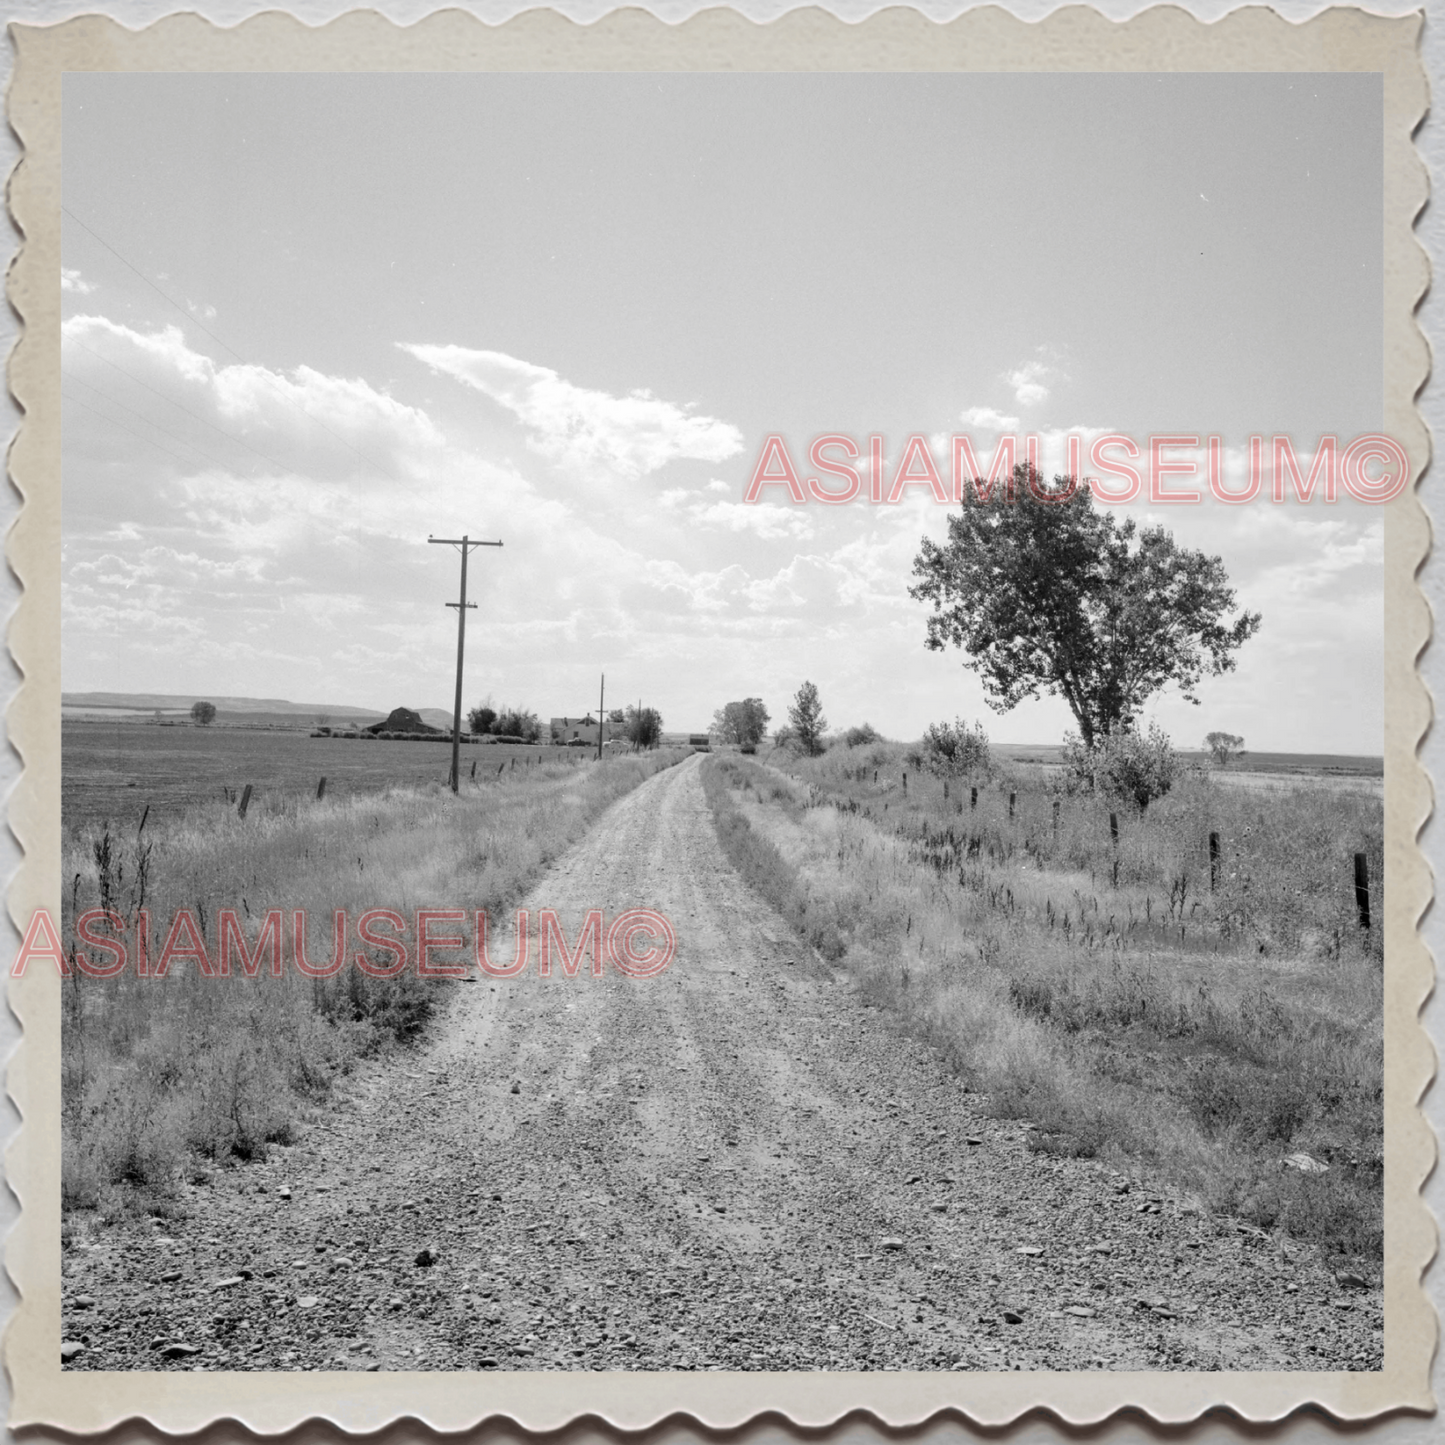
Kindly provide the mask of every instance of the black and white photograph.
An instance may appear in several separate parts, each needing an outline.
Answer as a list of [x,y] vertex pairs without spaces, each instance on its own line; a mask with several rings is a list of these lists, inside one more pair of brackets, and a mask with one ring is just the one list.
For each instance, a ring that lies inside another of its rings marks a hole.
[[59,972],[61,1363],[65,1372],[1181,1372],[1366,1374],[1385,1368],[1386,511],[1416,480],[1386,421],[1382,75],[1274,73],[67,73],[61,103],[60,909],[28,932],[15,970]]

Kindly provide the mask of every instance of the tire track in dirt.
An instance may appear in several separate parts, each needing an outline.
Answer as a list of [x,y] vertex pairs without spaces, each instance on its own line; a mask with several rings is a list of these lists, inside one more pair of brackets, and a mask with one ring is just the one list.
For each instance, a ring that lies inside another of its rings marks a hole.
[[105,1307],[67,1313],[67,1332],[89,1327],[88,1368],[157,1368],[150,1338],[193,1339],[201,1351],[179,1367],[408,1369],[1379,1368],[1379,1293],[1343,1291],[1312,1253],[1191,1212],[1186,1201],[1086,1162],[1031,1154],[1024,1123],[994,1119],[927,1048],[903,1036],[802,945],[723,860],[693,760],[656,775],[615,804],[526,898],[528,909],[555,908],[572,941],[587,909],[657,908],[673,922],[678,953],[659,978],[538,976],[535,962],[518,978],[456,986],[422,1048],[359,1072],[348,1093],[300,1145],[189,1193],[191,1218],[92,1248],[70,1271],[67,1302],[87,1292]]

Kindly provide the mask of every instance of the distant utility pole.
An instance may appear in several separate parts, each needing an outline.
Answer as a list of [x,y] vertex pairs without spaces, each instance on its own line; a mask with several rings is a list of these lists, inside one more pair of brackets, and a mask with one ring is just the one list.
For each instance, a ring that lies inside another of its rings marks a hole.
[[597,758],[601,760],[603,752],[603,730],[605,726],[605,714],[604,710],[605,694],[605,672],[601,676],[601,687],[599,697],[599,704],[598,723],[599,729]]
[[458,640],[451,769],[449,784],[455,794],[459,789],[459,757],[463,680],[465,613],[469,607],[475,609],[476,604],[467,602],[466,595],[468,554],[471,550],[484,546],[502,547],[502,541],[472,541],[466,534],[460,539],[451,539],[428,537],[429,544],[451,545],[458,548],[461,554],[460,601],[445,605],[458,608]]

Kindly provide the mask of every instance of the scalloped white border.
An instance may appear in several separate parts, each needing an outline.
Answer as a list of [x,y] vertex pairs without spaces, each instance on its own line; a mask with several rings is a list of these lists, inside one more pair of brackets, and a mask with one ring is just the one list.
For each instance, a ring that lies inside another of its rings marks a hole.
[[[1425,197],[1425,172],[1409,141],[1425,105],[1424,75],[1414,51],[1418,22],[1340,9],[1298,26],[1265,9],[1237,11],[1208,27],[1173,6],[1147,11],[1122,27],[1078,6],[1031,25],[990,6],[941,26],[900,8],[849,25],[819,10],[792,11],[764,27],[719,9],[670,26],[639,10],[612,12],[584,28],[551,11],[530,11],[497,27],[452,10],[402,30],[374,12],[352,12],[317,30],[275,11],[222,31],[196,15],[178,16],[134,33],[101,16],[12,33],[19,52],[10,116],[27,152],[11,183],[12,211],[26,238],[8,292],[27,329],[11,358],[11,388],[28,414],[11,456],[11,473],[26,499],[7,551],[26,589],[10,631],[11,650],[26,678],[7,718],[27,767],[11,801],[11,826],[28,852],[8,896],[13,921],[58,901],[59,508],[58,313],[58,72],[73,69],[878,68],[937,69],[1384,69],[1386,78],[1386,429],[1409,447],[1417,477],[1424,468],[1429,442],[1412,398],[1426,377],[1427,349],[1413,315],[1429,270],[1410,226]],[[1414,840],[1430,809],[1429,781],[1413,757],[1429,716],[1429,699],[1413,668],[1430,630],[1428,611],[1413,578],[1428,549],[1428,522],[1412,494],[1387,512],[1387,829],[1391,893],[1388,899],[1386,1369],[1382,1375],[1228,1374],[847,1374],[371,1375],[61,1374],[58,1364],[58,1193],[56,1134],[24,1126],[6,1158],[11,1185],[28,1205],[8,1244],[7,1265],[23,1296],[4,1343],[14,1396],[11,1420],[89,1432],[138,1418],[175,1432],[229,1417],[268,1434],[318,1417],[357,1431],[411,1419],[450,1431],[501,1416],[537,1431],[589,1416],[632,1430],[680,1413],[714,1427],[732,1427],[771,1411],[807,1427],[863,1416],[896,1428],[946,1413],[993,1427],[1041,1409],[1076,1426],[1128,1408],[1177,1423],[1224,1405],[1249,1421],[1277,1420],[1310,1403],[1348,1421],[1432,1406],[1428,1379],[1436,1319],[1417,1282],[1434,1249],[1434,1227],[1417,1191],[1433,1160],[1434,1142],[1414,1104],[1433,1073],[1433,1052],[1416,1016],[1430,983],[1431,964],[1414,926],[1430,897],[1429,873]],[[9,1072],[9,1091],[26,1120],[58,1120],[58,983],[35,971],[10,993],[27,1033]]]

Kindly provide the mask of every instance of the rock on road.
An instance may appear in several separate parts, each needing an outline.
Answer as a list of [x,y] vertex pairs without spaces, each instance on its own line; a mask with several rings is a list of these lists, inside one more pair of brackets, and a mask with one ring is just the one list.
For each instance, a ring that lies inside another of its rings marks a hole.
[[422,1046],[359,1069],[300,1143],[187,1191],[187,1219],[95,1230],[66,1256],[64,1338],[84,1343],[71,1368],[334,1369],[1378,1369],[1382,1325],[1378,1289],[1346,1289],[1313,1252],[1198,1213],[1179,1194],[1086,1162],[1030,1153],[1025,1123],[995,1119],[928,1048],[907,1038],[793,936],[722,858],[694,759],[656,775],[617,803],[539,883],[524,904],[559,911],[571,941],[587,909],[658,908],[673,922],[678,952],[657,978],[537,976],[535,961],[522,976],[452,987]]

